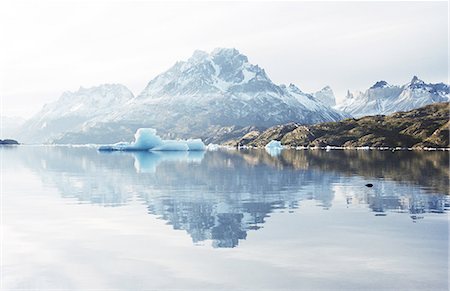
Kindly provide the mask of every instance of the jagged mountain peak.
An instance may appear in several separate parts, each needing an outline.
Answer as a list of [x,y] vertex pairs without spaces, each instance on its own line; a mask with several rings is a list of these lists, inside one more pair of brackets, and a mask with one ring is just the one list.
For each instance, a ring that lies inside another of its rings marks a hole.
[[192,56],[187,60],[192,62],[197,61],[203,60],[208,57],[209,57],[209,54],[206,52],[202,50],[195,50],[192,55]]
[[240,53],[237,49],[233,48],[216,48],[210,54],[214,61],[220,61],[221,59],[225,59],[229,61],[233,60],[239,62],[243,63],[247,63],[249,58],[245,55]]
[[292,83],[290,83],[288,87],[291,91],[298,93],[303,93],[303,91],[298,87],[294,84]]
[[334,93],[331,87],[327,85],[320,90],[314,93],[313,96],[322,103],[330,107],[334,106],[336,105],[336,101]]
[[[89,87],[85,87],[81,86],[77,91],[65,91],[58,100],[52,103],[56,106],[61,107],[68,104],[73,103],[83,103],[83,106],[87,107],[91,105],[100,106],[99,102],[100,103],[117,102],[122,102],[134,98],[133,93],[125,86],[121,84],[103,84],[95,86]],[[95,108],[91,108],[90,111],[95,111]]]
[[418,76],[414,75],[410,83],[425,83],[423,81],[418,78]]
[[[415,75],[414,75],[410,82],[405,85],[413,88],[419,88],[424,86],[427,85],[424,81],[420,79]],[[431,83],[430,85],[432,85]]]
[[197,50],[193,54],[187,61],[178,62],[167,71],[159,75],[149,82],[147,86],[139,96],[140,99],[165,97],[172,97],[191,95],[196,95],[197,97],[206,94],[211,98],[215,95],[238,90],[243,91],[251,88],[252,86],[237,88],[237,86],[259,82],[271,83],[264,69],[261,68],[248,62],[248,58],[237,50],[233,48],[216,48],[210,53]]
[[77,95],[94,92],[105,92],[117,90],[127,90],[129,89],[125,86],[121,84],[113,83],[104,83],[106,84],[95,85],[97,86],[86,87],[80,86],[78,90],[74,91],[66,91],[61,95]]
[[373,85],[369,88],[371,89],[384,88],[391,86],[386,82],[387,81],[381,80],[379,81],[378,81]]
[[214,63],[219,64],[224,62],[229,63],[233,62],[238,63],[241,65],[248,62],[248,57],[240,53],[237,49],[233,48],[216,48],[211,52],[209,53],[205,51],[201,50],[195,50],[192,55],[187,61],[189,63],[197,64],[200,62],[209,62],[213,61]]

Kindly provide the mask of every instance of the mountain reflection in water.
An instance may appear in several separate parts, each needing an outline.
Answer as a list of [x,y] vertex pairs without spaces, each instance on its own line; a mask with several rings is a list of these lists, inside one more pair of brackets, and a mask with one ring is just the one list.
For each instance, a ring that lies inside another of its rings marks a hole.
[[[55,184],[63,197],[75,199],[81,203],[90,203],[105,206],[122,206],[134,199],[144,202],[149,213],[158,216],[176,229],[184,230],[191,236],[194,244],[211,240],[213,247],[234,247],[247,237],[247,231],[261,229],[272,212],[292,212],[301,206],[304,201],[309,200],[325,210],[332,208],[336,196],[344,197],[348,207],[357,204],[367,205],[374,216],[386,216],[391,212],[404,213],[410,216],[412,222],[416,222],[424,218],[426,213],[445,213],[449,207],[448,190],[449,152],[403,152],[363,151],[306,151],[284,150],[278,155],[271,155],[263,150],[198,152],[133,152],[100,153],[91,148],[49,147],[23,147],[17,150],[25,153],[27,158],[22,160],[47,183]],[[364,186],[367,182],[374,183],[373,189]]]

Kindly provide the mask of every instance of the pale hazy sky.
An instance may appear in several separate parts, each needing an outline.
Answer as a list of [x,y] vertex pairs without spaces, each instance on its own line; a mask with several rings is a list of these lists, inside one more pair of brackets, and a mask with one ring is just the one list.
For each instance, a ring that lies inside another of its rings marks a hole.
[[187,59],[195,49],[210,51],[216,47],[235,47],[248,57],[250,62],[262,66],[275,83],[294,83],[308,93],[330,84],[338,98],[342,98],[347,90],[363,90],[381,78],[393,84],[404,84],[415,74],[428,82],[448,82],[448,2],[255,2],[204,2],[95,1],[39,1],[1,0],[0,5],[0,92],[2,100],[1,114],[5,116],[29,116],[37,112],[44,104],[55,100],[65,91],[107,83],[123,83],[137,95],[152,78],[172,66],[176,61]]

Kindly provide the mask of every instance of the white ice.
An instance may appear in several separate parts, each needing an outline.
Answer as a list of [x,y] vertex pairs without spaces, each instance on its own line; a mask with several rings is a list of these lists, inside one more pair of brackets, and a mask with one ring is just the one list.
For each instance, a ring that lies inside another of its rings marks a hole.
[[202,141],[201,139],[188,139],[186,142],[188,146],[190,152],[191,151],[204,151],[206,150],[206,146],[205,145]]
[[206,148],[207,148],[208,151],[216,151],[218,150],[220,146],[217,144],[211,143],[209,144],[208,144]]
[[130,143],[126,142],[120,142],[115,144],[107,145],[102,145],[98,147],[98,150],[103,151],[202,151],[206,150],[206,146],[201,139],[175,140],[162,140],[161,137],[156,134],[156,130],[152,128],[139,128],[136,132],[135,137],[135,141]]
[[281,152],[283,148],[280,141],[272,140],[265,146],[265,149],[270,155],[275,157],[276,156],[280,155]]
[[274,140],[270,141],[265,147],[267,149],[283,149],[283,146],[282,146],[280,141]]
[[163,140],[156,134],[156,130],[152,128],[140,128],[136,131],[135,136],[135,142],[131,145],[134,149],[139,150],[148,150],[158,146],[161,146],[163,144]]
[[185,141],[179,140],[163,140],[161,144],[150,149],[152,151],[188,151],[189,149],[188,145]]

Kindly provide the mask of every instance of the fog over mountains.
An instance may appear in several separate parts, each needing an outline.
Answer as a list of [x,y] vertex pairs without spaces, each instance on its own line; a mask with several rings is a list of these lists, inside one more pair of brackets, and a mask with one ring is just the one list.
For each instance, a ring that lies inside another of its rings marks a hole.
[[256,65],[249,63],[248,58],[235,49],[219,48],[209,53],[197,50],[187,61],[179,61],[168,70],[152,79],[140,94],[136,96],[124,86],[119,84],[106,84],[90,88],[81,88],[76,92],[66,92],[55,102],[45,105],[42,110],[25,123],[18,132],[17,137],[20,141],[28,143],[109,143],[131,139],[137,128],[144,127],[155,127],[162,136],[174,138],[200,137],[208,141],[219,141],[213,137],[239,131],[239,134],[249,132],[256,127],[262,129],[275,125],[291,122],[310,124],[340,120],[353,116],[376,114],[385,114],[401,110],[407,110],[436,102],[449,101],[449,86],[445,84],[427,84],[416,77],[409,83],[403,86],[390,85],[383,81],[378,82],[364,93],[349,93],[343,103],[337,105],[332,89],[328,86],[317,92],[309,94],[304,92],[295,85],[277,85],[272,82],[265,70]]
[[10,138],[16,136],[17,132],[25,121],[25,119],[21,117],[0,116],[0,121],[1,119],[0,126],[0,139],[5,139]]

